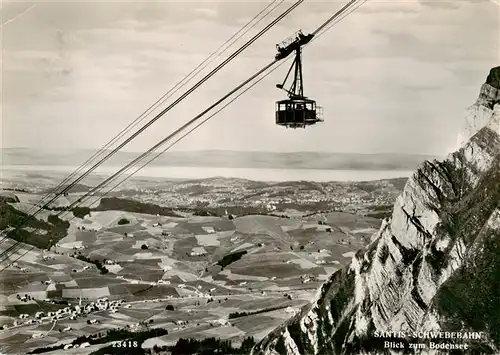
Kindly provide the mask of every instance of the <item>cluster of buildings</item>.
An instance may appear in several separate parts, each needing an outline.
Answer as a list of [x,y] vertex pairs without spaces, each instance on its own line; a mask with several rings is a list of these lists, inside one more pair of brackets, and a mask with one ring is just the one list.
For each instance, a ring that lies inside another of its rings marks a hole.
[[301,283],[304,284],[314,281],[318,281],[317,277],[313,275],[308,275],[306,274],[301,276]]
[[144,191],[133,198],[143,202],[164,205],[164,201],[169,201],[169,207],[193,207],[201,205],[211,208],[230,207],[250,207],[262,209],[266,209],[269,213],[280,210],[280,205],[294,204],[298,206],[320,204],[331,209],[342,210],[346,208],[357,210],[363,205],[379,205],[392,204],[395,197],[391,189],[385,191],[382,185],[373,192],[367,192],[350,183],[324,183],[316,189],[312,188],[300,188],[294,185],[270,185],[257,190],[250,186],[229,184],[221,188],[208,184],[205,192],[192,194],[186,193],[190,186],[189,182],[177,185],[172,189],[156,191],[154,195]]
[[16,262],[15,262],[11,264],[12,267],[17,269],[21,272],[29,272],[30,270],[29,268],[18,266],[20,265]]
[[67,350],[73,348],[86,348],[90,346],[90,343],[88,342],[84,342],[84,343],[72,345],[73,344],[68,344],[64,346],[64,350]]
[[[15,320],[12,327],[23,325],[41,324],[47,321],[51,321],[51,322],[66,318],[71,320],[75,320],[81,317],[84,317],[94,312],[103,311],[109,311],[112,313],[118,312],[118,307],[129,308],[131,305],[124,305],[125,299],[109,301],[108,298],[101,298],[94,302],[93,301],[83,306],[81,300],[80,300],[79,304],[62,308],[56,311],[44,312],[42,311],[36,312],[33,318],[29,319],[31,317],[27,314],[23,314],[19,315],[19,320]],[[96,324],[100,322],[97,319],[87,320],[87,324]],[[4,324],[3,329],[11,328]],[[66,328],[62,331],[69,331],[72,329]]]
[[[84,316],[93,312],[104,311],[108,310],[115,314],[118,310],[118,307],[122,306],[126,302],[123,299],[110,301],[107,297],[96,300],[98,301],[92,301],[84,306],[81,304],[75,305],[71,311],[70,318],[73,320],[79,317]],[[91,322],[88,324],[95,324],[97,322],[92,323],[92,320],[88,320]]]

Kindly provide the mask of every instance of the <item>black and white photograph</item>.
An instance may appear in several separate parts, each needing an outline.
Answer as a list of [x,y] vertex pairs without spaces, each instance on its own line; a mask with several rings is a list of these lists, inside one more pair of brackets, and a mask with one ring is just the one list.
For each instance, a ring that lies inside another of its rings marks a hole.
[[1,8],[0,263],[0,355],[448,355],[500,355],[500,0],[3,0]]

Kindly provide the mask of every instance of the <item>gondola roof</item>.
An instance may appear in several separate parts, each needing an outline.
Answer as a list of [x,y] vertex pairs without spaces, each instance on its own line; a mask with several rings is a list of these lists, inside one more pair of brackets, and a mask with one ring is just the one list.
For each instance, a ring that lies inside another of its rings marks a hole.
[[277,104],[294,103],[316,103],[316,101],[305,97],[294,97],[292,98],[285,99],[278,101],[276,101]]

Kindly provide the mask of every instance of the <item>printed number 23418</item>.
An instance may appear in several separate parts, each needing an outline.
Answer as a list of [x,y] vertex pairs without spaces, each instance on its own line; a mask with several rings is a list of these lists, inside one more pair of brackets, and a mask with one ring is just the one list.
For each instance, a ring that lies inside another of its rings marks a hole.
[[112,347],[117,348],[127,348],[138,347],[138,342],[136,341],[115,341],[114,343],[113,341]]

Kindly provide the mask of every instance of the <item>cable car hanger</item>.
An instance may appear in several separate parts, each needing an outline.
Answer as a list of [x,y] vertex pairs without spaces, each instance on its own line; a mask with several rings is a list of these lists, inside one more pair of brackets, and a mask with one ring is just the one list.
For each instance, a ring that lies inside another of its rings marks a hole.
[[[314,34],[304,35],[300,29],[295,35],[289,38],[280,44],[275,45],[278,51],[275,57],[276,60],[280,60],[286,57],[293,52],[295,52],[295,57],[282,84],[277,84],[276,87],[287,92],[289,99],[282,100],[276,102],[276,124],[289,128],[303,128],[323,121],[322,116],[322,108],[316,104],[316,102],[304,96],[301,50],[302,52],[302,46],[310,42]],[[292,71],[294,69],[294,77],[290,89],[286,89],[284,86]]]

